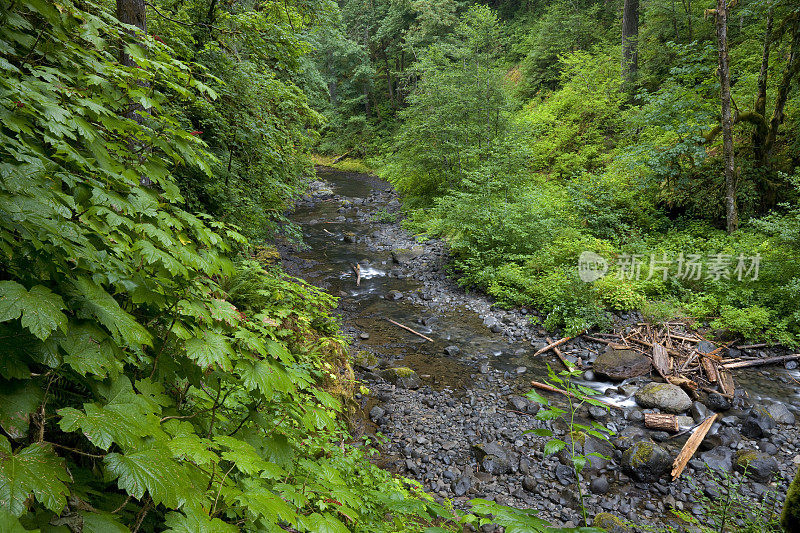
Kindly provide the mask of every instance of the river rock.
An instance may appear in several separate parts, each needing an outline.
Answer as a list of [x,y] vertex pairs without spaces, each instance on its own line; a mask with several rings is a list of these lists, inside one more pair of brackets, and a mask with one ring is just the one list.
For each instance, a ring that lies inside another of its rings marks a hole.
[[465,495],[469,490],[472,486],[472,479],[468,476],[464,475],[452,483],[451,488],[455,496],[459,497]]
[[444,348],[444,353],[449,356],[452,357],[458,354],[460,351],[459,347],[454,345],[451,345]]
[[607,479],[603,476],[599,476],[592,479],[590,485],[590,489],[592,493],[602,495],[608,492],[610,487]]
[[421,380],[415,371],[407,367],[395,367],[391,368],[388,368],[380,372],[380,377],[389,382],[399,387],[409,389],[418,389],[421,385]]
[[692,405],[692,401],[686,393],[679,387],[673,384],[652,382],[639,389],[634,396],[638,405],[644,408],[656,408],[668,413],[682,413],[689,409]]
[[[586,456],[586,461],[583,472],[593,472],[607,467],[613,454],[613,446],[608,442],[587,434],[575,432],[575,454]],[[566,465],[573,466],[571,445],[569,444],[559,452],[558,456],[561,462]]]
[[787,407],[783,402],[775,402],[767,407],[767,411],[769,414],[777,423],[782,424],[794,425],[796,420],[795,416]]
[[637,351],[624,349],[616,349],[609,345],[595,360],[593,364],[593,370],[595,374],[602,375],[614,380],[622,380],[650,373],[651,366],[651,362],[649,358]]
[[708,409],[704,404],[698,401],[692,403],[690,411],[693,421],[698,423],[701,422],[707,418],[709,414]]
[[767,409],[759,406],[753,408],[742,424],[741,434],[747,437],[755,439],[770,436],[772,429],[776,426],[776,422]]
[[707,402],[708,407],[713,410],[718,412],[723,411],[729,410],[732,406],[730,400],[724,396],[715,392],[713,392],[708,395]]
[[610,513],[603,512],[596,515],[593,520],[593,527],[601,529],[609,533],[628,533],[633,530],[627,526],[625,521]]
[[766,482],[772,479],[779,472],[779,466],[776,459],[772,456],[762,452],[748,449],[743,449],[736,452],[735,461],[735,467],[737,471],[744,472],[749,477],[757,481]]
[[493,475],[500,475],[510,473],[512,469],[508,453],[505,449],[495,443],[482,443],[474,445],[473,448],[479,460],[484,471]]
[[733,472],[734,452],[729,447],[723,446],[717,446],[711,450],[703,453],[700,456],[700,460],[704,463],[711,469],[717,472],[725,474],[729,474]]
[[403,298],[403,293],[397,290],[389,290],[384,297],[389,300],[399,300]]
[[424,253],[424,247],[420,246],[414,246],[410,249],[402,248],[391,250],[392,259],[396,264],[404,265],[420,256]]
[[495,333],[502,331],[502,327],[499,320],[493,315],[489,315],[484,318],[483,322],[485,326]]
[[385,412],[385,410],[379,406],[375,406],[370,410],[369,415],[371,420],[375,421],[384,416]]
[[673,460],[669,453],[660,446],[654,443],[646,441],[639,441],[623,453],[621,464],[623,472],[634,480],[644,482],[655,482],[665,473],[670,470]]

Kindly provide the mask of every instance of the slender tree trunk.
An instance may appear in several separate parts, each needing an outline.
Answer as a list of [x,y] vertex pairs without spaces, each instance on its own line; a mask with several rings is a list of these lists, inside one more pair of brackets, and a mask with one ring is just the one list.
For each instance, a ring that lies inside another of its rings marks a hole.
[[793,25],[792,32],[793,36],[790,51],[789,59],[785,67],[781,81],[778,87],[775,106],[770,122],[767,137],[765,144],[765,152],[764,157],[768,159],[772,152],[777,135],[779,126],[783,123],[784,117],[784,110],[793,78],[795,77],[800,69],[800,20],[795,20]]
[[[764,117],[766,112],[767,83],[769,62],[770,48],[772,36],[773,20],[773,9],[771,5],[768,11],[763,47],[762,58],[759,76],[757,84],[757,94],[754,106],[754,112]],[[768,130],[765,122],[754,128],[752,135],[752,142],[754,153],[754,158],[756,166],[764,166],[766,163],[766,153],[765,146]]]
[[683,0],[684,10],[687,16],[687,20],[688,40],[690,43],[693,39],[693,26],[692,11],[691,0]]
[[[146,11],[145,0],[116,0],[117,13],[117,17],[120,22],[139,28],[145,35],[147,34]],[[135,102],[129,102],[126,110],[124,116],[140,124],[143,124],[146,111],[141,105]],[[120,63],[125,66],[132,67],[138,66],[133,59],[126,51],[124,43],[120,46]],[[142,152],[141,147],[133,138],[129,138],[128,142],[131,153]],[[148,176],[143,175],[139,177],[141,185],[149,187],[152,183]],[[145,81],[137,79],[136,83],[143,87],[147,87],[150,85]]]
[[729,65],[729,61],[727,45],[727,18],[728,13],[727,0],[717,0],[716,21],[716,30],[719,54],[719,72],[721,91],[721,119],[723,138],[723,159],[725,182],[726,220],[728,233],[734,232],[738,227],[738,213],[736,203],[736,189],[733,146]]
[[[145,0],[116,0],[117,13],[117,17],[119,21],[125,24],[138,27],[142,32],[147,33],[146,12]],[[123,48],[120,54],[120,60],[123,65],[128,66],[136,66],[136,64]]]
[[638,52],[637,47],[639,19],[639,0],[625,0],[623,10],[622,33],[622,69],[623,77],[630,82],[638,69]]

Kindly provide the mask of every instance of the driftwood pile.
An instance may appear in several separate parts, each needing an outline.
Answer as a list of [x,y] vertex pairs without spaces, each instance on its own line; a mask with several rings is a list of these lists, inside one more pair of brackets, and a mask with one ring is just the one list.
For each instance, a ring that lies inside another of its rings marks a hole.
[[722,346],[706,351],[698,349],[711,344],[698,333],[687,330],[686,325],[682,323],[666,323],[660,326],[642,324],[615,334],[601,334],[597,337],[584,336],[589,340],[604,343],[616,348],[640,351],[650,357],[655,371],[666,381],[683,388],[693,397],[697,397],[697,391],[715,392],[732,399],[735,392],[735,383],[727,365],[733,361],[722,358],[727,346]]
[[[612,334],[581,335],[584,339],[605,344],[617,349],[636,350],[648,356],[656,373],[667,382],[682,388],[693,398],[697,399],[699,391],[719,394],[730,399],[734,397],[736,386],[731,373],[732,369],[779,363],[800,358],[800,353],[776,357],[725,357],[733,343],[716,347],[700,334],[690,329],[687,323],[671,322],[656,326],[643,323]],[[696,426],[679,434],[678,418],[674,414],[646,413],[645,424],[649,428],[667,431],[681,435],[691,431],[691,435],[674,461],[672,474],[673,480],[678,478],[719,415],[712,415]],[[537,351],[534,355],[539,355],[552,350],[570,371],[574,366],[581,367],[581,359],[574,365],[565,359],[561,348],[574,338],[565,338],[554,342],[547,338],[548,345]],[[767,347],[765,344],[737,346],[742,349]],[[546,390],[545,385],[533,381],[535,387]]]

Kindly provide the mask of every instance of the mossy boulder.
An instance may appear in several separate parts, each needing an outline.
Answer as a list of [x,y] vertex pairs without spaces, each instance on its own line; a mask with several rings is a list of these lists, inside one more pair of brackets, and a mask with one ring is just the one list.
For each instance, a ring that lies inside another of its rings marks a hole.
[[668,452],[661,447],[654,443],[649,441],[639,441],[624,452],[621,463],[623,472],[634,480],[642,482],[655,482],[664,474],[670,470],[673,462],[672,458]]
[[625,349],[617,349],[610,345],[593,362],[592,369],[595,374],[602,375],[614,380],[622,380],[638,376],[644,375],[649,373],[651,369],[651,361],[647,356],[637,351]]
[[421,385],[421,380],[415,371],[407,367],[393,367],[381,371],[380,376],[388,382],[394,384],[399,387],[410,389],[418,389]]
[[770,481],[779,471],[779,466],[777,460],[772,456],[759,451],[747,449],[743,449],[736,452],[735,461],[735,470],[745,473],[749,477],[757,481],[764,482]]
[[789,487],[783,508],[781,519],[781,525],[783,526],[785,533],[800,533],[800,468]]
[[[573,438],[575,442],[575,453],[586,457],[587,461],[584,467],[584,472],[593,472],[607,467],[613,454],[613,446],[608,442],[582,432],[573,432]],[[560,461],[564,464],[569,466],[573,466],[571,445],[568,443],[566,447],[561,450],[558,455]]]
[[376,367],[378,363],[377,358],[374,354],[365,350],[361,350],[352,355],[353,366],[365,370],[371,370]]
[[664,412],[678,414],[686,411],[692,406],[692,401],[688,395],[678,386],[668,383],[660,383],[652,382],[647,384],[636,392],[634,396],[638,405],[644,408],[656,408]]
[[596,514],[593,520],[593,527],[602,529],[609,533],[629,533],[633,530],[629,527],[628,527],[625,521],[610,513],[604,512]]
[[398,264],[403,265],[420,256],[424,253],[424,248],[421,246],[414,246],[409,249],[404,248],[400,248],[392,250],[391,253],[393,261]]

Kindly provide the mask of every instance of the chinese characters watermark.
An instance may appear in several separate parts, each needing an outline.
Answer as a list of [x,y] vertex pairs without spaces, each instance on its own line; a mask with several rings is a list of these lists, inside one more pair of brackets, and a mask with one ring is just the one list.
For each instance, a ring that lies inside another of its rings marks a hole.
[[[690,280],[735,280],[739,281],[750,280],[758,280],[761,257],[758,253],[754,255],[717,253],[707,255],[681,252],[676,256],[665,253],[659,254],[619,254],[616,259],[614,277],[623,280],[648,280],[660,277],[664,282],[669,279]],[[578,268],[580,279],[585,282],[590,282],[601,278],[607,274],[609,269],[608,261],[594,252],[584,250],[579,257]]]

